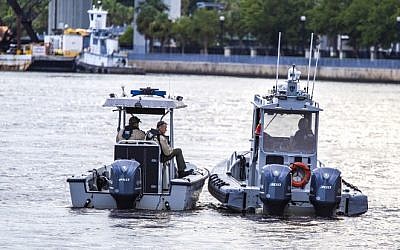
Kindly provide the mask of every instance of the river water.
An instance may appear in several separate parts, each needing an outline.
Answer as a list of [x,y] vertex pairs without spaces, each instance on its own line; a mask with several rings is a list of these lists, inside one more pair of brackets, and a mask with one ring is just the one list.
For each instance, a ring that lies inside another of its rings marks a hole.
[[[113,158],[113,145],[116,133],[117,114],[101,106],[109,92],[120,93],[121,84],[128,89],[150,86],[166,90],[176,95],[182,95],[188,108],[175,112],[176,145],[183,149],[186,160],[209,169],[236,150],[248,150],[250,145],[252,107],[250,102],[256,93],[265,94],[274,84],[274,80],[207,76],[155,75],[136,76],[47,73],[22,73],[0,72],[0,245],[2,249],[41,249],[45,248],[132,249],[233,249],[288,248],[293,249],[312,248],[358,248],[400,249],[400,189],[397,182],[400,175],[399,161],[400,137],[400,85],[335,82],[318,82],[315,87],[314,98],[324,110],[320,116],[319,159],[327,165],[339,168],[344,179],[357,186],[369,197],[369,212],[358,217],[340,217],[336,219],[290,216],[283,219],[258,215],[244,215],[231,213],[220,208],[205,186],[196,210],[184,212],[130,212],[114,210],[71,209],[67,177],[111,162]],[[143,129],[149,129],[151,125],[144,122]]]

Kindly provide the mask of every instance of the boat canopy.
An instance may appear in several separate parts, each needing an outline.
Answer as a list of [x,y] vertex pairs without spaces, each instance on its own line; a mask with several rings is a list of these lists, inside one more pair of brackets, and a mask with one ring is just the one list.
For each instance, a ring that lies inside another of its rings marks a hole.
[[114,94],[110,94],[110,97],[106,99],[105,104],[104,102],[103,107],[115,107],[125,109],[130,113],[146,113],[151,114],[155,113],[158,114],[157,110],[165,112],[165,110],[184,108],[188,106],[183,103],[181,95],[176,98],[165,97],[165,91],[159,91],[156,89],[144,88],[146,89],[134,90],[131,91],[132,96],[126,96],[118,97]]
[[262,97],[256,94],[253,101],[253,105],[268,112],[271,111],[275,113],[284,112],[298,113],[309,112],[317,112],[322,111],[318,103],[308,98],[308,95],[300,94],[296,96],[276,95],[266,96]]

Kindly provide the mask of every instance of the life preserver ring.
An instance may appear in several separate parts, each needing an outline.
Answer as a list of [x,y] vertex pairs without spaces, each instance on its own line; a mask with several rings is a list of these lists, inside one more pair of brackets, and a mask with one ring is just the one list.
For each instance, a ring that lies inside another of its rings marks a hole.
[[309,182],[311,174],[310,168],[305,163],[301,162],[295,162],[290,165],[292,172],[292,173],[296,172],[297,169],[300,169],[304,171],[304,176],[302,176],[301,180],[295,180],[293,175],[292,178],[292,186],[294,187],[298,187],[302,188]]

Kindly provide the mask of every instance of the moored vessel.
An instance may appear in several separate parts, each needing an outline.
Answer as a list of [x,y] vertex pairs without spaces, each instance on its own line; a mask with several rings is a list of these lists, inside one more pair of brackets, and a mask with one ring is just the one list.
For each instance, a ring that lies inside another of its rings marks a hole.
[[118,38],[110,32],[110,29],[106,27],[107,11],[103,10],[101,6],[97,8],[94,5],[93,8],[88,11],[90,23],[89,30],[90,36],[89,47],[84,50],[76,59],[76,69],[78,72],[101,73],[130,74],[145,74],[145,71],[141,68],[134,65],[129,65],[127,55],[120,52]]

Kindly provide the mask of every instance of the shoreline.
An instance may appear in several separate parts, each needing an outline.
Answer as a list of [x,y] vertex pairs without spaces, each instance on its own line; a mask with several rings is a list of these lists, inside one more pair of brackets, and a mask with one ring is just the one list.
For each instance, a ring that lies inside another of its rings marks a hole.
[[[262,78],[276,78],[276,57],[261,57],[235,56],[227,57],[215,55],[189,55],[167,54],[149,54],[145,55],[129,54],[128,65],[142,69],[147,73],[180,74],[207,75]],[[320,80],[377,83],[400,83],[400,60],[377,60],[373,61],[369,60],[351,59],[340,60],[321,58],[316,71],[316,79]],[[75,58],[70,58],[47,56],[41,57],[1,55],[0,60],[0,71],[24,71],[57,72],[76,72]],[[279,78],[287,78],[287,70],[293,63],[302,73],[302,77],[307,76],[308,60],[304,58],[282,57],[280,61],[279,72]],[[315,60],[312,61],[310,72],[310,79],[313,79]]]
[[[160,60],[139,60],[131,59],[128,64],[143,68],[148,73],[163,73],[184,74],[207,75],[230,76],[246,77],[265,78],[276,78],[276,65],[270,64],[229,63],[223,62],[178,61]],[[318,66],[316,78],[319,80],[340,81],[361,82],[394,83],[400,83],[400,70],[397,68],[374,68],[352,67],[340,67]],[[287,70],[290,65],[282,64],[279,67],[279,77],[287,77]],[[307,74],[307,65],[297,65],[296,67],[301,71],[303,76]],[[314,65],[311,65],[310,75],[310,79],[313,79],[314,69]]]

